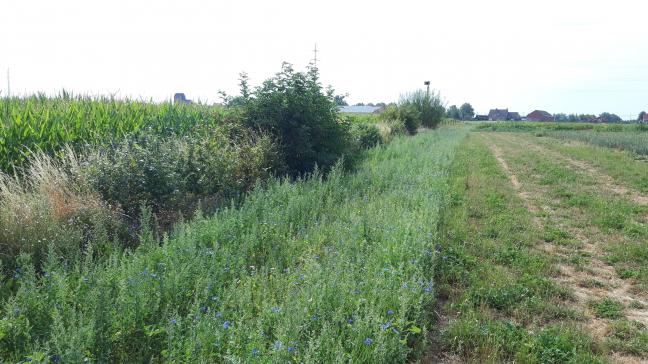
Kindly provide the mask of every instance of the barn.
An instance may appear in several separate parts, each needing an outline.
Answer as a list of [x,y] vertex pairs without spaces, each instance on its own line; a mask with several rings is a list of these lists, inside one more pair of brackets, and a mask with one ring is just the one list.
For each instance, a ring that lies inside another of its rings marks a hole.
[[527,115],[526,119],[529,121],[554,121],[554,117],[549,113],[545,111],[541,110],[536,110]]

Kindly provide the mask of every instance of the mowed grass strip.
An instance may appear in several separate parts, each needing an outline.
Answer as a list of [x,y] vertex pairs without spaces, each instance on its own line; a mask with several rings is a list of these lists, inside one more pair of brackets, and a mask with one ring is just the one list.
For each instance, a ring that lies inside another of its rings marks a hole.
[[[0,357],[3,361],[98,362],[234,362],[393,363],[414,359],[431,323],[431,310],[436,290],[432,268],[442,208],[447,204],[449,169],[458,145],[467,132],[463,129],[444,129],[409,138],[397,138],[388,146],[371,150],[355,174],[343,175],[337,168],[325,180],[317,175],[295,182],[274,180],[252,192],[240,208],[226,209],[209,218],[200,217],[182,226],[160,245],[144,230],[141,245],[134,253],[115,253],[100,263],[92,262],[92,247],[88,247],[86,261],[70,267],[51,256],[40,273],[36,274],[28,256],[22,256],[13,278],[17,293],[3,298],[0,313]],[[552,295],[554,289],[548,281],[532,278],[530,297]],[[532,266],[544,265],[531,260]]]
[[[645,344],[645,338],[648,333],[645,327],[646,313],[645,303],[648,290],[648,273],[646,267],[648,263],[648,228],[646,219],[648,207],[620,197],[602,186],[602,182],[586,171],[572,168],[563,161],[554,160],[530,147],[534,140],[531,136],[509,136],[500,134],[488,136],[503,149],[512,170],[516,173],[536,205],[542,207],[545,224],[542,240],[559,248],[561,262],[572,265],[577,272],[572,278],[568,269],[566,282],[584,278],[595,280],[597,284],[579,284],[582,297],[586,301],[579,304],[586,306],[592,316],[601,319],[595,324],[604,327],[604,335],[597,337],[603,345],[604,350],[616,351],[644,358],[648,357],[648,348]],[[623,345],[617,336],[627,334],[633,344]],[[608,149],[608,153],[614,154],[619,152]],[[589,320],[597,321],[590,316]]]
[[533,219],[491,152],[486,138],[473,134],[463,143],[453,164],[451,180],[451,204],[443,219],[443,234],[435,267],[435,280],[445,303],[442,312],[449,320],[440,333],[443,351],[453,353],[460,361],[475,362],[523,362],[527,363],[590,362],[603,362],[599,345],[578,325],[583,313],[570,308],[570,292],[554,283],[551,277],[553,257],[535,248],[535,244],[542,241],[542,230],[534,226]]
[[[574,236],[568,230],[578,230],[588,241],[597,242],[603,261],[614,266],[620,279],[630,279],[637,293],[648,292],[648,206],[637,204],[630,200],[623,199],[601,187],[602,182],[585,172],[573,169],[566,165],[529,150],[524,145],[535,142],[532,136],[509,138],[498,136],[497,141],[508,148],[510,161],[528,187],[536,190],[536,204],[546,206],[552,213],[546,216],[552,221],[546,229],[545,239],[558,244],[574,242]],[[619,164],[624,164],[629,172],[642,167],[640,162],[631,162],[619,157]],[[618,156],[618,151],[581,146],[582,150]],[[599,159],[612,158],[603,156]],[[563,150],[557,147],[557,152]]]
[[584,161],[623,184],[636,189],[646,195],[648,195],[648,162],[644,159],[631,152],[616,150],[599,146],[592,145],[581,143],[566,143],[552,138],[544,137],[535,137],[529,136],[534,143],[538,143],[545,147],[559,152],[571,158]]

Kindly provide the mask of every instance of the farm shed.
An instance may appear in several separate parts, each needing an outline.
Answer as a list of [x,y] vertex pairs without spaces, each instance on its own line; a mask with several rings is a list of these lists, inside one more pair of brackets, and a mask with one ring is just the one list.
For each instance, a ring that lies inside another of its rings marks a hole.
[[549,113],[545,111],[541,110],[536,110],[526,116],[528,117],[526,117],[528,121],[554,121],[554,117]]

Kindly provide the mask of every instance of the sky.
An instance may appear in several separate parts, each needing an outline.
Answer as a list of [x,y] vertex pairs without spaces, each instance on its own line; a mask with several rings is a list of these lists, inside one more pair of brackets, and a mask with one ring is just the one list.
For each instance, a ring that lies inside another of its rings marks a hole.
[[350,0],[302,1],[239,0],[235,1],[169,0],[0,0],[0,97],[7,94],[7,69],[10,81],[11,94],[58,93],[62,88],[77,94],[108,95],[158,101],[169,100],[175,92],[184,92],[190,99],[219,103],[218,90],[236,94],[239,73],[246,70],[254,86],[278,72],[284,60],[303,70],[313,58],[313,48],[316,43],[322,84],[332,85],[339,94],[348,94],[348,102],[395,102],[401,94],[422,87],[428,79],[448,105],[470,102],[480,114],[492,108],[505,108],[525,114],[539,108],[554,113],[590,113],[613,112],[627,119],[635,118],[640,111],[648,109],[648,3],[640,0],[548,0],[356,1]]

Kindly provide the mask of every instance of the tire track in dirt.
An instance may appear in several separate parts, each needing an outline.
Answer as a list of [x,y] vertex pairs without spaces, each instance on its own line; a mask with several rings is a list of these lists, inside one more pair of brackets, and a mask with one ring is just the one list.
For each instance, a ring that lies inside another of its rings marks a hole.
[[[607,297],[621,301],[625,305],[624,316],[628,319],[633,320],[648,326],[648,309],[632,309],[628,307],[631,302],[637,302],[646,307],[648,303],[632,294],[632,286],[628,281],[618,278],[615,269],[601,259],[605,255],[599,245],[605,242],[591,242],[586,236],[585,231],[578,227],[572,225],[569,230],[581,244],[580,249],[590,255],[589,269],[580,271],[567,264],[559,263],[555,265],[561,274],[554,279],[562,285],[572,289],[576,305],[585,315],[586,321],[585,326],[597,340],[603,341],[610,331],[608,320],[597,317],[589,306],[589,302],[603,299]],[[539,226],[560,225],[560,221],[555,221],[552,214],[547,214],[544,223],[536,214],[540,210],[532,200],[540,200],[536,194],[543,193],[542,188],[526,188],[512,170],[505,157],[507,150],[503,151],[497,143],[507,142],[501,137],[490,137],[489,147],[521,199],[530,212],[534,213],[534,222]],[[579,163],[552,151],[545,154],[563,160],[576,167],[592,174],[597,173],[594,168],[585,164],[575,165],[570,162]],[[567,256],[553,244],[545,243],[540,249],[549,254],[560,257]],[[638,362],[636,357],[622,355],[616,352],[611,358],[616,362],[621,362],[625,363]],[[601,177],[607,186],[615,186],[609,181],[614,182],[611,176]],[[593,281],[603,282],[601,287],[584,284]],[[530,145],[531,149],[544,152],[544,148],[536,145]],[[625,193],[630,193],[630,189],[616,189]]]
[[[597,181],[607,190],[619,195],[627,198],[633,202],[643,206],[648,205],[648,197],[630,187],[620,184],[612,177],[604,173],[592,165],[585,161],[574,159],[561,153],[535,142],[532,138],[525,138],[523,145],[532,149],[537,152],[547,156],[555,160],[559,160],[573,168],[584,172]],[[521,137],[517,136],[511,136],[517,141]]]
[[522,186],[517,177],[511,170],[503,156],[501,149],[495,144],[491,143],[489,146],[493,154],[497,160],[508,177],[511,184],[514,188],[518,196],[523,202],[525,208],[533,214],[533,221],[535,225],[539,227],[542,226],[542,221],[537,217],[538,210],[536,206],[531,203],[529,198],[529,194],[521,189],[521,185]]

